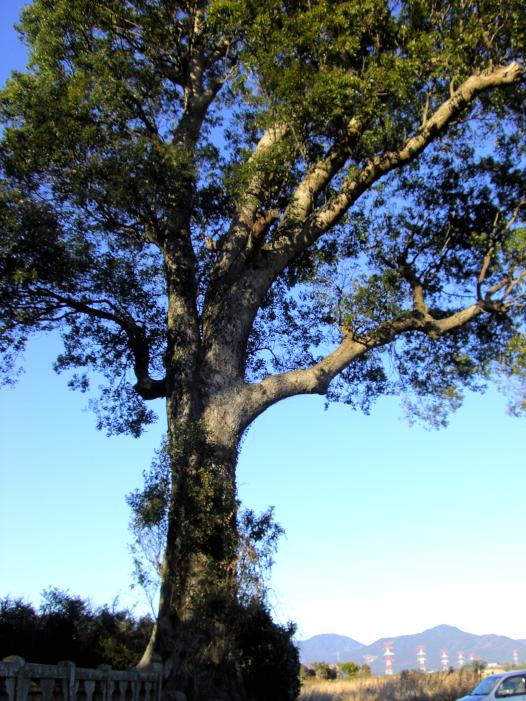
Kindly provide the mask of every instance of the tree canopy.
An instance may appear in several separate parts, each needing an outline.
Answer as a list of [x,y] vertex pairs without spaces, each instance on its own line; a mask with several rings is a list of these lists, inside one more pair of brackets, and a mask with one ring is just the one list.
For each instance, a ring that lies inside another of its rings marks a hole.
[[[24,10],[20,26],[32,53],[28,72],[15,74],[3,90],[2,195],[2,339],[8,380],[26,336],[37,328],[60,327],[66,344],[56,369],[75,369],[70,385],[81,390],[88,387],[87,369],[94,368],[108,378],[99,403],[101,425],[111,431],[135,432],[154,418],[144,401],[165,394],[166,282],[161,252],[168,244],[167,227],[186,219],[186,249],[173,251],[174,258],[188,262],[177,272],[192,298],[192,315],[204,343],[227,325],[239,348],[230,371],[252,383],[280,372],[281,391],[268,379],[269,396],[316,390],[328,390],[328,397],[366,406],[379,393],[397,390],[456,403],[460,385],[475,386],[497,359],[508,369],[525,361],[520,319],[504,312],[519,305],[524,235],[521,224],[524,172],[522,55],[524,44],[524,10],[521,2],[242,2],[74,2],[35,2]],[[234,291],[247,291],[246,317],[236,308]],[[389,372],[384,357],[366,350],[391,343]],[[336,347],[342,357],[321,358]],[[303,375],[282,374],[301,367]],[[222,310],[211,311],[220,296]]]

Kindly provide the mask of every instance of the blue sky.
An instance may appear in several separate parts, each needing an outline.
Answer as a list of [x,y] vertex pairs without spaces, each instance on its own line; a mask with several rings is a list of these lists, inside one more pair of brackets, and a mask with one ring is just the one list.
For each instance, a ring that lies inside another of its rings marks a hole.
[[[379,637],[417,632],[444,622],[478,634],[491,632],[526,639],[523,601],[526,578],[524,499],[526,488],[524,421],[506,416],[505,399],[494,390],[483,396],[470,394],[446,430],[431,432],[406,425],[396,397],[379,401],[368,418],[341,405],[325,410],[323,398],[298,398],[281,403],[259,418],[245,437],[238,472],[239,494],[246,505],[260,511],[274,504],[277,519],[286,531],[275,561],[271,598],[277,620],[296,620],[299,638],[327,632],[341,633],[368,644]],[[85,410],[86,398],[67,389],[65,380],[50,369],[59,345],[56,336],[35,337],[26,354],[26,371],[17,386],[0,391],[0,595],[22,596],[38,602],[40,591],[51,585],[91,598],[96,603],[111,602],[117,595],[122,605],[145,607],[139,590],[130,591],[132,563],[128,550],[128,509],[123,496],[141,484],[141,471],[148,466],[163,430],[162,421],[138,441],[130,438],[109,438],[95,430],[95,417]],[[22,2],[0,2],[0,83],[12,67],[22,67],[25,55],[11,28]]]

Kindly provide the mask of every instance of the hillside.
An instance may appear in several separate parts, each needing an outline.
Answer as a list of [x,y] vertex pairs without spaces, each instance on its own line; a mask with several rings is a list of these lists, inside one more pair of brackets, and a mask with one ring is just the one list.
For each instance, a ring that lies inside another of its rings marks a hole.
[[321,634],[304,641],[299,641],[298,646],[300,650],[300,657],[301,661],[317,661],[334,662],[351,660],[356,660],[362,655],[361,651],[365,646],[349,637],[332,634]]
[[393,662],[393,670],[418,669],[417,646],[425,646],[426,670],[438,670],[442,668],[442,650],[447,650],[449,666],[457,668],[459,653],[464,656],[465,663],[479,659],[489,663],[513,663],[515,650],[521,665],[526,666],[526,641],[491,634],[479,636],[465,632],[453,626],[441,625],[417,634],[386,638],[382,638],[368,646],[364,645],[349,637],[329,634],[319,635],[298,643],[301,661],[306,664],[315,661],[333,663],[350,660],[360,664],[369,663],[374,674],[382,674],[385,670],[384,643],[392,642]]

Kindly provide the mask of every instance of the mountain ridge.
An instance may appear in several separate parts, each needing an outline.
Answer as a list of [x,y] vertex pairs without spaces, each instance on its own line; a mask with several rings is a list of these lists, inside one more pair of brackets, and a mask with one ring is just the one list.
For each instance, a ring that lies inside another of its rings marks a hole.
[[[366,645],[350,637],[333,634],[321,634],[297,642],[301,663],[325,662],[329,664],[351,660],[359,664],[367,663],[374,674],[384,674],[386,669],[386,661],[390,656],[393,671],[398,672],[404,669],[417,669],[421,667],[429,671],[452,667],[456,668],[474,661],[505,664],[522,663],[526,668],[526,639],[515,639],[491,633],[480,635],[469,633],[451,625],[441,624],[418,633],[380,638],[371,644]],[[390,647],[386,648],[386,643],[391,643]]]

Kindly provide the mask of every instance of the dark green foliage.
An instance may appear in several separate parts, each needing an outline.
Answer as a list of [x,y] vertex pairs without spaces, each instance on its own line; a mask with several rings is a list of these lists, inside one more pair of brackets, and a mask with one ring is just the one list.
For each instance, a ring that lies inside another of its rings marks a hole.
[[360,665],[352,661],[348,661],[346,662],[338,663],[337,668],[338,666],[338,671],[342,673],[345,677],[350,678],[357,676],[361,671],[362,669]]
[[0,602],[0,660],[9,655],[22,656],[29,660],[37,660],[41,650],[39,628],[39,616],[33,606],[20,599],[3,598]]
[[[152,607],[160,582],[160,576],[167,535],[169,506],[171,493],[170,460],[166,440],[163,440],[161,448],[157,451],[149,470],[143,472],[144,486],[126,496],[126,500],[132,511],[130,527],[134,540],[131,546],[131,550],[134,560],[134,576],[136,581],[143,589]],[[236,565],[238,574],[238,601],[244,606],[266,601],[267,588],[271,570],[279,539],[283,534],[283,529],[274,519],[274,508],[270,507],[265,511],[257,515],[252,509],[239,509],[237,518],[238,542]]]
[[0,659],[10,655],[18,655],[31,662],[55,664],[63,660],[72,660],[78,666],[92,668],[100,664],[109,664],[118,669],[125,669],[135,666],[139,660],[150,635],[153,622],[149,617],[136,618],[129,611],[107,606],[93,608],[90,602],[56,589],[49,589],[43,593],[42,604],[38,609],[20,599],[3,598],[0,602]]
[[[433,2],[410,0],[393,5],[382,0],[303,2],[203,2],[207,23],[197,46],[192,45],[192,3],[37,1],[24,11],[20,26],[32,51],[30,71],[13,77],[3,90],[0,108],[5,127],[0,153],[1,320],[0,338],[6,381],[15,379],[14,365],[29,333],[42,328],[60,328],[66,347],[55,368],[74,371],[69,385],[84,392],[89,386],[87,371],[95,369],[108,380],[97,403],[100,428],[137,435],[155,417],[143,399],[162,394],[161,387],[135,392],[128,371],[134,369],[138,388],[149,373],[158,383],[164,374],[166,291],[162,254],[175,213],[190,203],[189,218],[198,311],[214,282],[213,268],[219,259],[229,222],[255,173],[266,183],[257,194],[260,214],[292,221],[289,205],[299,181],[326,155],[341,150],[335,173],[310,208],[305,228],[329,207],[345,184],[377,157],[400,148],[469,75],[523,58],[526,15],[523,2]],[[409,314],[412,294],[401,261],[423,276],[429,307],[440,316],[459,308],[474,294],[487,251],[492,250],[492,263],[478,293],[485,294],[506,274],[518,274],[523,261],[524,85],[486,92],[456,120],[442,140],[433,139],[418,164],[391,171],[385,190],[368,188],[357,206],[288,259],[265,294],[246,342],[246,380],[312,364],[339,340],[342,322],[360,334]],[[365,408],[381,393],[407,394],[411,407],[429,393],[430,405],[420,413],[442,417],[459,403],[463,387],[480,387],[496,362],[504,377],[518,377],[516,410],[520,410],[522,378],[515,348],[523,341],[523,304],[513,303],[513,324],[496,317],[488,345],[475,326],[457,336],[472,360],[467,363],[454,352],[445,354],[418,334],[398,339],[389,359],[375,355],[339,375],[327,397]],[[182,137],[189,62],[196,47],[204,58],[203,90],[225,83],[214,104]],[[287,136],[257,160],[248,158],[265,126],[282,122],[289,125]],[[271,224],[266,235],[271,247],[288,229]],[[445,370],[435,387],[424,358]]]
[[268,582],[270,575],[274,556],[277,550],[279,538],[284,534],[284,530],[274,519],[274,508],[270,507],[264,512],[257,514],[251,509],[240,509],[238,516],[239,544],[238,549],[238,579],[239,585],[238,598],[243,605],[250,607],[251,604],[262,604],[266,601]]
[[313,664],[313,669],[317,678],[324,680],[333,680],[337,678],[337,673],[336,668],[326,663],[322,662],[317,662]]
[[300,668],[300,682],[304,682],[314,677],[315,677],[315,671],[307,666],[301,663]]
[[295,630],[294,624],[289,623],[286,627],[275,623],[265,605],[260,602],[255,602],[242,609],[240,619],[239,646],[242,656],[242,672],[249,699],[256,701],[293,701],[297,698],[300,686],[299,677],[300,666],[299,653],[292,640]]

